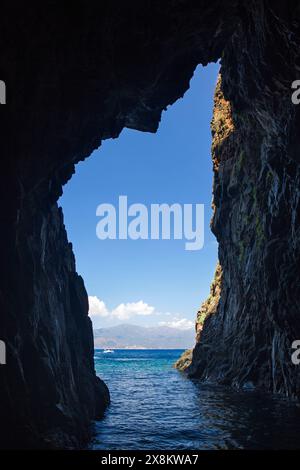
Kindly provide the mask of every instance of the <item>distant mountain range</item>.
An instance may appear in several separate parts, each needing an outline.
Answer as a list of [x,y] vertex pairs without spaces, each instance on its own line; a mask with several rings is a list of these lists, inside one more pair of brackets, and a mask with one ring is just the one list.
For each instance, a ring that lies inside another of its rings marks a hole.
[[94,340],[95,348],[106,349],[104,348],[121,349],[188,349],[193,347],[195,343],[195,334],[194,329],[188,330],[181,330],[165,326],[161,327],[145,327],[128,324],[123,324],[117,326],[98,329],[94,330]]

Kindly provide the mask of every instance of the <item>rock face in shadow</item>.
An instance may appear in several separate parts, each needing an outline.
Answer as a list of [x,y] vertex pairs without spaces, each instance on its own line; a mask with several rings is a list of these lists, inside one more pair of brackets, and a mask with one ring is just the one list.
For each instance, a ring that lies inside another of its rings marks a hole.
[[6,4],[1,7],[0,30],[0,79],[5,81],[7,92],[6,105],[0,107],[1,149],[1,170],[0,199],[2,223],[1,232],[0,304],[0,339],[7,343],[7,364],[0,367],[0,447],[79,448],[90,438],[92,421],[102,414],[109,400],[107,388],[96,376],[94,370],[92,330],[89,318],[87,296],[82,279],[76,272],[74,257],[64,229],[62,213],[57,204],[63,186],[73,174],[75,164],[87,157],[100,145],[102,139],[117,137],[124,126],[144,131],[156,132],[162,110],[184,94],[197,64],[217,60],[233,30],[237,1],[224,6],[222,2],[163,1],[125,1],[75,2],[69,7],[58,1]]
[[269,9],[255,1],[241,9],[241,22],[223,53],[221,75],[216,90],[212,131],[213,137],[212,152],[214,167],[214,214],[211,227],[219,242],[219,258],[223,273],[220,298],[213,314],[207,317],[193,353],[193,361],[188,371],[190,375],[239,387],[256,387],[276,393],[300,398],[300,370],[291,361],[293,341],[300,338],[300,286],[299,277],[300,245],[300,194],[299,190],[300,164],[299,109],[291,100],[291,84],[299,75],[299,8],[292,2],[280,6],[270,2]]
[[290,103],[290,85],[299,73],[299,9],[297,2],[261,1],[207,1],[177,0],[129,1],[104,0],[100,2],[79,2],[68,8],[57,1],[2,5],[0,23],[0,79],[5,81],[7,89],[6,105],[0,107],[1,149],[0,204],[1,208],[0,337],[7,344],[7,365],[0,367],[0,447],[21,447],[79,448],[90,437],[90,422],[102,413],[109,400],[107,389],[94,373],[91,325],[87,315],[87,295],[81,278],[77,274],[71,246],[68,242],[57,201],[77,162],[84,159],[107,138],[117,137],[124,126],[144,131],[156,132],[162,110],[182,96],[187,89],[195,67],[222,58],[222,88],[216,94],[213,155],[215,176],[214,191],[215,214],[212,227],[220,243],[220,263],[223,272],[222,289],[216,312],[208,316],[194,352],[190,373],[199,377],[225,381],[233,385],[258,384],[266,389],[296,395],[299,390],[299,372],[289,361],[291,340],[299,338],[299,108]]

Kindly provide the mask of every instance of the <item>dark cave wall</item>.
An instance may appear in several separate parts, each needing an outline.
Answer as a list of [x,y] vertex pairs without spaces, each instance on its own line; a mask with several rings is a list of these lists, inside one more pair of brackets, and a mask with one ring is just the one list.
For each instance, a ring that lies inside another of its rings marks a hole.
[[83,281],[76,272],[74,256],[65,232],[61,210],[54,205],[40,212],[32,211],[32,207],[39,202],[31,200],[20,211],[15,242],[15,256],[10,258],[10,263],[7,267],[7,275],[9,284],[13,281],[12,292],[4,296],[2,283],[1,296],[1,337],[5,339],[7,347],[7,364],[1,368],[1,445],[9,447],[60,447],[75,448],[85,443],[89,436],[88,424],[92,418],[100,417],[109,401],[109,394],[105,384],[95,376],[93,360],[93,338],[91,324],[88,314],[88,303]]
[[95,375],[91,324],[88,315],[87,296],[82,279],[77,273],[71,246],[68,242],[61,213],[56,202],[62,191],[62,187],[72,175],[75,163],[87,157],[105,138],[116,137],[124,126],[152,132],[157,129],[162,110],[185,93],[196,64],[217,60],[234,27],[236,3],[182,1],[111,1],[81,2],[68,6],[56,1],[38,3],[4,2],[1,7],[0,30],[0,78],[7,83],[7,104],[0,108],[1,147],[0,206],[2,215],[0,281],[0,338],[7,344],[7,365],[0,367],[0,447],[79,448],[86,443],[91,433],[90,422],[104,411],[109,399],[106,387]]
[[7,104],[0,107],[1,150],[0,205],[2,215],[0,281],[0,339],[7,341],[7,366],[0,366],[0,446],[68,448],[80,448],[90,437],[90,421],[100,415],[109,400],[105,385],[97,379],[94,372],[91,324],[87,315],[87,297],[82,279],[77,275],[72,249],[68,242],[57,202],[63,186],[73,174],[75,163],[87,157],[106,138],[117,137],[124,126],[154,132],[157,128],[162,110],[185,93],[195,66],[222,58],[222,87],[216,95],[219,117],[215,113],[213,126],[214,194],[215,211],[212,228],[219,241],[222,284],[214,290],[220,298],[205,321],[194,352],[190,374],[239,386],[254,384],[268,390],[294,395],[299,393],[299,371],[290,362],[290,341],[299,338],[299,109],[291,104],[291,82],[299,77],[299,10],[295,1],[231,1],[127,1],[80,2],[68,7],[57,1],[39,3],[3,2],[0,20],[0,78],[7,84]]
[[219,242],[219,257],[223,275],[218,281],[221,291],[216,308],[206,317],[202,331],[194,350],[192,363],[188,370],[191,375],[240,387],[258,387],[275,393],[300,398],[300,369],[291,362],[293,341],[300,338],[300,281],[299,277],[300,251],[300,195],[299,190],[300,164],[299,108],[291,103],[291,83],[299,77],[300,52],[299,8],[294,1],[279,5],[274,2],[248,2],[240,11],[242,20],[223,52],[221,75],[216,91],[212,132],[213,136],[212,153],[214,165],[214,194],[212,228]]

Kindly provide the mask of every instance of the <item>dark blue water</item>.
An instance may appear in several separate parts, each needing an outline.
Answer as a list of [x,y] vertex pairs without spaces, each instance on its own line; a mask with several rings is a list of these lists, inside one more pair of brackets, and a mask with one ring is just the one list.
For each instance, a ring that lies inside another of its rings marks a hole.
[[251,391],[247,392],[234,391],[230,388],[205,385],[187,378],[172,367],[182,351],[152,350],[139,351],[133,350],[118,350],[111,354],[105,354],[100,350],[95,350],[95,360],[97,372],[105,381],[109,387],[111,395],[111,404],[102,420],[96,423],[96,433],[92,448],[112,450],[149,449],[241,449],[300,448],[300,408],[295,404],[281,399]]

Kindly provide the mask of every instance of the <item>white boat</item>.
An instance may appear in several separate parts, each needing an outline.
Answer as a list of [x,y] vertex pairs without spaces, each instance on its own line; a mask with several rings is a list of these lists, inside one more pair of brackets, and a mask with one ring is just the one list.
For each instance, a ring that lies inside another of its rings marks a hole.
[[110,349],[106,349],[102,352],[105,353],[113,353],[114,351]]

